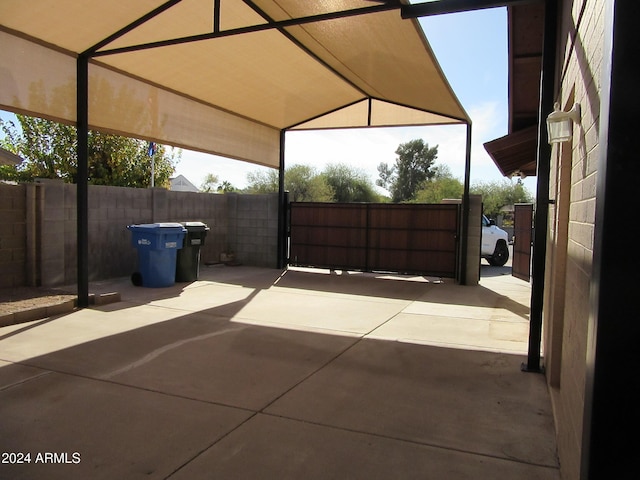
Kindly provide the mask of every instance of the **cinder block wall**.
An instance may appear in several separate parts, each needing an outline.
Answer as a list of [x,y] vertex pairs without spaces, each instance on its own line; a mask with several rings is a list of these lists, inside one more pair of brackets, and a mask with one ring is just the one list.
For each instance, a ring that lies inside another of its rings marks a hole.
[[[142,189],[102,186],[90,186],[88,196],[89,238],[89,277],[90,281],[131,275],[137,268],[137,251],[131,244],[131,235],[126,225],[146,223],[201,221],[211,228],[201,249],[201,262],[218,263],[222,252],[234,252],[238,262],[247,265],[277,267],[277,228],[278,220],[277,195],[211,194],[169,191],[162,189]],[[28,285],[41,286],[73,285],[77,280],[77,223],[76,186],[58,181],[45,181],[39,184],[13,185],[0,184],[0,288]]]
[[227,227],[229,222],[228,195],[211,194],[188,192],[178,192],[156,189],[155,193],[156,197],[167,195],[166,212],[162,213],[158,208],[155,214],[155,221],[184,222],[196,221],[205,223],[210,229],[207,233],[204,244],[200,250],[202,263],[214,263],[220,261],[220,254],[227,249],[228,237]]
[[14,185],[0,184],[0,288],[24,285],[26,281],[26,189],[26,185]]
[[35,211],[35,217],[33,221],[35,231],[36,257],[32,263],[34,271],[33,277],[36,281],[35,285],[50,286],[64,285],[68,278],[75,278],[77,265],[75,248],[77,232],[76,225],[76,213],[75,209],[76,195],[75,185],[69,185],[59,181],[45,181],[41,184],[33,186],[37,193],[34,207]]
[[229,201],[229,216],[230,222],[228,227],[230,244],[235,245],[237,261],[251,265],[275,268],[277,264],[278,214],[278,195],[245,195],[227,194]]
[[480,258],[481,248],[482,226],[481,222],[482,210],[482,195],[469,195],[469,226],[467,250],[467,272],[466,285],[478,285],[480,278]]
[[[90,281],[129,275],[136,269],[137,251],[131,245],[131,235],[125,226],[138,223],[152,223],[152,209],[151,192],[145,189],[104,186],[90,186],[88,195],[89,237],[89,277]],[[67,279],[72,279],[70,283],[76,282],[76,273],[67,271]],[[76,242],[74,237],[70,250],[75,257]],[[75,197],[71,206],[76,210]],[[68,186],[75,191],[75,185]]]
[[[568,229],[567,241],[562,243],[555,229],[560,227],[557,221],[563,221],[560,208],[550,209],[550,232],[547,251],[555,263],[564,262],[560,278],[557,267],[546,269],[545,289],[552,289],[545,297],[545,334],[545,350],[553,353],[553,359],[544,359],[550,361],[551,374],[547,374],[551,392],[556,424],[562,478],[580,478],[580,460],[582,445],[583,425],[590,287],[594,244],[594,230],[600,106],[600,86],[603,42],[605,2],[579,2],[563,1],[558,64],[562,70],[557,73],[562,82],[557,100],[566,111],[576,102],[581,104],[582,118],[579,126],[575,128],[572,142],[554,146],[550,171],[564,172],[563,163],[570,162],[570,179],[563,179],[561,172],[552,176],[550,196],[554,198],[569,198]],[[576,41],[573,47],[566,41],[574,36]]]
[[[481,220],[483,204],[481,195],[469,194],[469,226],[467,246],[466,279],[459,279],[467,285],[477,285],[480,279],[480,275],[482,224]],[[443,199],[442,204],[462,204],[462,199]],[[459,277],[461,272],[457,272]]]

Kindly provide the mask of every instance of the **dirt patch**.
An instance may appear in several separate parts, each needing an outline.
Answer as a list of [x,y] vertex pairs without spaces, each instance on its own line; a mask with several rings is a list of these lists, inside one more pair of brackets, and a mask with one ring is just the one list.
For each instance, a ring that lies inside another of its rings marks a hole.
[[35,309],[41,307],[48,307],[58,305],[74,299],[78,296],[74,293],[58,289],[31,287],[18,287],[10,288],[0,289],[0,316]]

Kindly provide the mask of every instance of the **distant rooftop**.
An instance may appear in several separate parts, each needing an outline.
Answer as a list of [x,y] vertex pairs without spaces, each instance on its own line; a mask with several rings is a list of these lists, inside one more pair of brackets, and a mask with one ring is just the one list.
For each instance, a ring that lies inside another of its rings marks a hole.
[[199,189],[185,177],[183,175],[179,175],[175,177],[170,179],[170,190],[176,191],[199,192]]

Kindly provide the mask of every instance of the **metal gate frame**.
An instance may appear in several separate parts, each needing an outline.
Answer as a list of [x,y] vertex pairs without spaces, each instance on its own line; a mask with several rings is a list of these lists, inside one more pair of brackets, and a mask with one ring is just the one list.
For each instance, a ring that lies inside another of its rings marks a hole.
[[459,248],[461,207],[457,204],[395,204],[294,202],[290,204],[289,225],[289,265],[307,266],[347,270],[382,271],[428,275],[456,278],[459,267]]

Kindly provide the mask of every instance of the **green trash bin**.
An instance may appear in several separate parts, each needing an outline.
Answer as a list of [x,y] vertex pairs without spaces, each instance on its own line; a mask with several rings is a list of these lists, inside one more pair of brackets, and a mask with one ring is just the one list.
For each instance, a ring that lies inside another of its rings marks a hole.
[[210,229],[205,223],[199,222],[179,222],[186,228],[186,232],[183,243],[183,247],[177,252],[176,269],[176,273],[175,278],[176,282],[189,282],[197,280],[199,276],[200,252],[200,247],[204,244],[207,233]]

